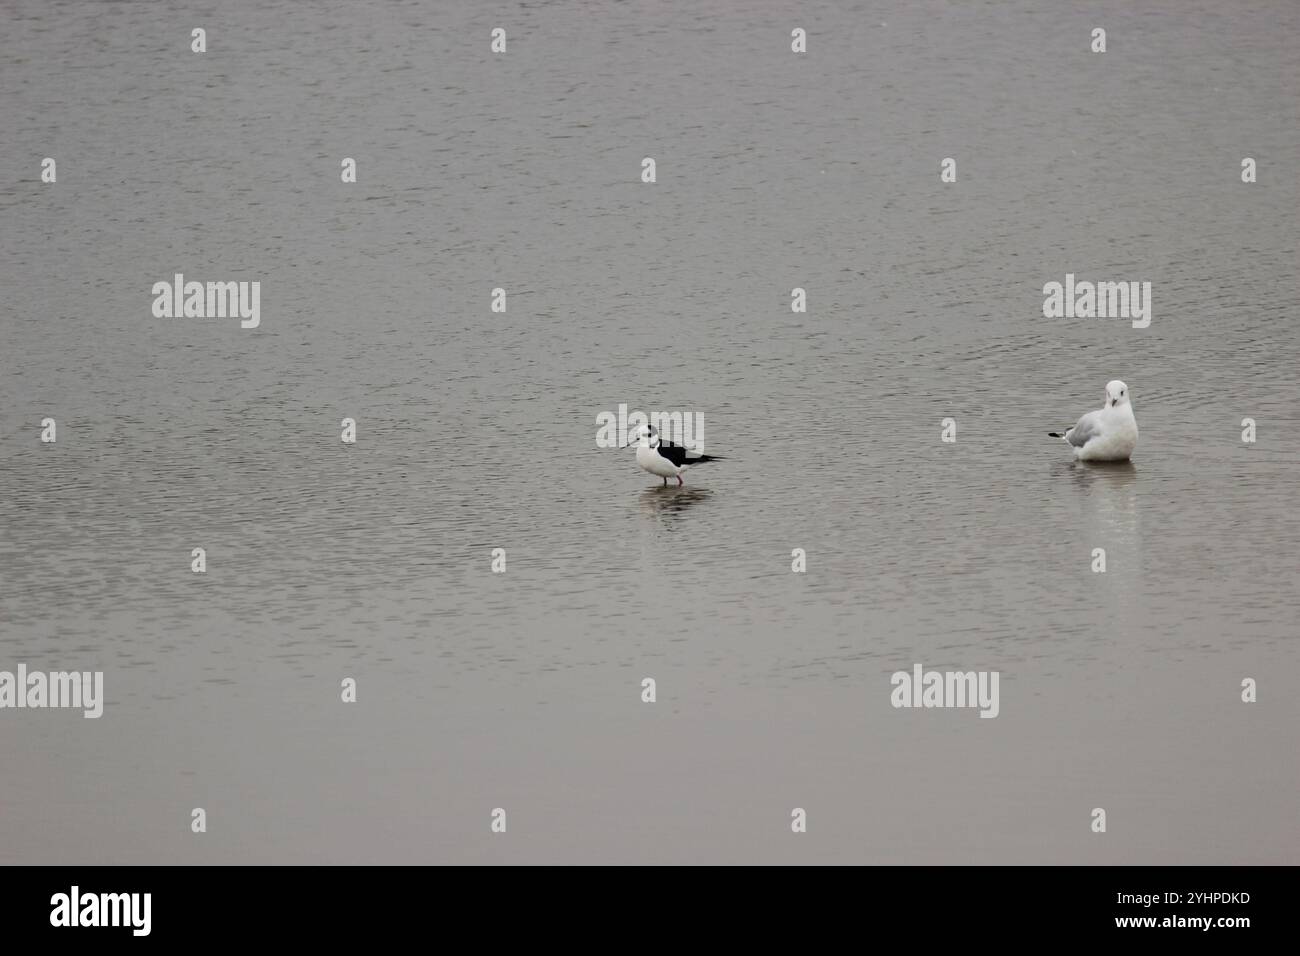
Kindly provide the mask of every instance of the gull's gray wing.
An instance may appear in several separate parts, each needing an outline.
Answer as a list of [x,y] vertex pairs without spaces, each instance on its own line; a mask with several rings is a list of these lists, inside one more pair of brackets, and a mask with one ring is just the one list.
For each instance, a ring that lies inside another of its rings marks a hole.
[[1082,447],[1091,439],[1101,434],[1100,415],[1096,410],[1086,414],[1080,418],[1076,425],[1067,432],[1064,437],[1072,446]]

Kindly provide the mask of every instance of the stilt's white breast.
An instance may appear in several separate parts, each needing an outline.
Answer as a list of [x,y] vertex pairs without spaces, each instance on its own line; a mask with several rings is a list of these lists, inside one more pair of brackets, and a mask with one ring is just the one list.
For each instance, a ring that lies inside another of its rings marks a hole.
[[639,445],[636,452],[636,459],[639,466],[644,470],[660,477],[675,477],[683,470],[660,455],[657,449],[644,445]]

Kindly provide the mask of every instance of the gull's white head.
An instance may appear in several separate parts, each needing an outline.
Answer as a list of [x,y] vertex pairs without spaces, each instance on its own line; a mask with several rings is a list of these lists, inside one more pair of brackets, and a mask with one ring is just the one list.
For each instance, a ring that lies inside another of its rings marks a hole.
[[1104,408],[1125,406],[1130,404],[1130,396],[1128,388],[1125,383],[1119,380],[1111,380],[1106,387]]

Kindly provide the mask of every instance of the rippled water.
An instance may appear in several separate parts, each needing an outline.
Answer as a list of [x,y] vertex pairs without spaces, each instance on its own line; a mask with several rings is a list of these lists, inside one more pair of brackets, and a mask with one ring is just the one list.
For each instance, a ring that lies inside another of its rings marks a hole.
[[[1296,862],[1297,825],[1297,408],[1297,7],[1283,2],[1228,9],[1200,1],[1070,9],[1024,4],[705,4],[391,5],[248,3],[202,13],[143,3],[9,4],[0,36],[4,178],[0,182],[0,667],[105,670],[106,715],[0,711],[0,859],[9,862]],[[667,489],[636,468],[632,452],[597,448],[596,414],[620,405],[702,414],[712,463]],[[1130,384],[1142,438],[1131,466],[1081,467],[1046,433],[1092,408],[1112,377]],[[914,665],[1002,671],[1001,716],[891,709],[889,674]],[[198,280],[261,279],[262,324],[151,317],[151,285],[178,272]],[[1043,319],[1041,286],[1065,277],[1152,282],[1153,322]],[[809,54],[789,53],[789,30],[808,28]],[[788,834],[793,806],[808,808],[809,833]],[[487,52],[493,25],[508,29],[508,54]],[[1108,28],[1108,53],[1087,52],[1092,26]],[[508,809],[508,835],[488,832],[491,808]],[[342,156],[358,159],[359,183],[339,183]],[[38,182],[43,156],[58,159],[58,184]],[[208,54],[188,52],[192,27],[208,30]],[[1259,703],[1239,703],[1242,678],[1259,680]],[[358,703],[338,702],[342,677],[358,679]],[[338,441],[342,417],[358,420],[356,446]],[[1241,157],[1258,160],[1259,182],[1240,183]],[[192,547],[207,549],[207,575],[189,572]],[[195,806],[208,810],[209,833],[188,832]],[[959,182],[939,184],[939,160],[952,156]],[[1104,837],[1087,828],[1097,805],[1111,817]],[[808,314],[789,311],[794,286],[808,289]],[[658,704],[639,702],[644,676],[658,680]],[[39,443],[43,417],[58,420],[57,444]],[[643,156],[656,157],[658,182],[638,181]],[[491,549],[506,548],[508,572],[489,573]],[[508,313],[488,311],[496,286],[508,290]],[[807,574],[791,574],[791,549],[807,550]],[[957,443],[939,441],[943,418],[957,420]],[[1094,547],[1107,549],[1107,573],[1090,572]],[[1240,441],[1245,416],[1258,421],[1258,442]]]

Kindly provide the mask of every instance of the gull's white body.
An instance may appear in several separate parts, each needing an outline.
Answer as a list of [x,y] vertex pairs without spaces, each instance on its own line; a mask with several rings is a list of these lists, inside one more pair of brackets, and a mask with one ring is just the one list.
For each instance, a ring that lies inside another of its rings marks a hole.
[[1102,408],[1088,413],[1061,437],[1071,445],[1076,459],[1086,461],[1122,461],[1130,459],[1138,440],[1138,429],[1132,407],[1128,388],[1123,382],[1116,380],[1107,384],[1105,402]]
[[1124,405],[1113,408],[1105,408],[1089,413],[1086,417],[1095,419],[1095,424],[1100,428],[1100,434],[1089,439],[1083,446],[1075,448],[1074,453],[1078,460],[1111,461],[1129,460],[1136,446],[1138,438],[1138,429],[1131,406]]

